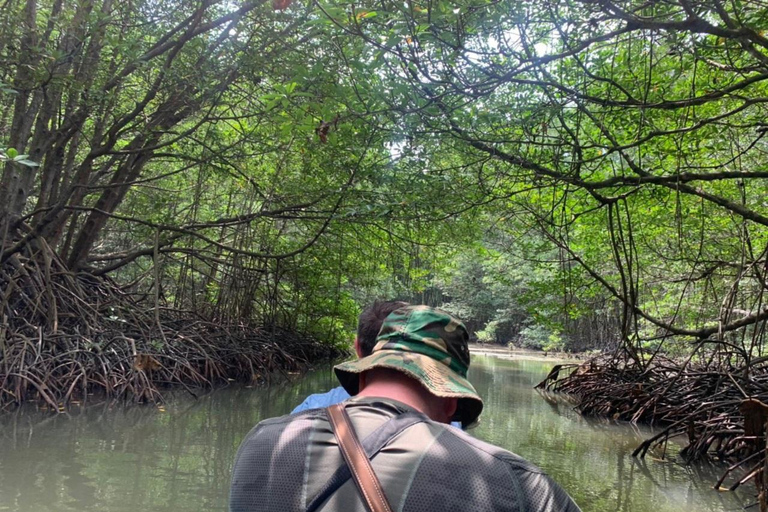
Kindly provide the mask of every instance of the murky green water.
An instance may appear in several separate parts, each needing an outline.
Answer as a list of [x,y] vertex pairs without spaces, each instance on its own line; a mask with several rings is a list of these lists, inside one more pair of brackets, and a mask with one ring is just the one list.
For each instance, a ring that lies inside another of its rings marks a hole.
[[[148,407],[120,407],[96,406],[54,417],[28,410],[0,416],[0,511],[36,512],[57,511],[100,512],[145,511],[202,512],[226,510],[230,467],[240,440],[258,420],[286,413],[309,393],[327,390],[335,384],[330,371],[318,371],[297,382],[263,389],[222,389],[197,400],[181,394],[171,398],[163,409]],[[750,492],[738,495],[711,490],[718,469],[692,468],[666,461],[631,459],[631,452],[647,432],[627,426],[588,421],[578,416],[566,405],[547,402],[531,388],[546,374],[551,364],[533,361],[510,361],[487,357],[474,357],[471,378],[487,401],[482,424],[472,434],[507,448],[535,462],[560,482],[586,512],[736,511],[754,502]]]

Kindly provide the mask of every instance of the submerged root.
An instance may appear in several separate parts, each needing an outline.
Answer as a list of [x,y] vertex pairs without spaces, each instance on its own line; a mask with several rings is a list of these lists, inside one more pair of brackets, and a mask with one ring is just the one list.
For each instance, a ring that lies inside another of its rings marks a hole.
[[678,455],[688,463],[714,459],[731,464],[714,487],[722,490],[725,480],[733,480],[727,489],[734,490],[752,480],[762,491],[763,469],[766,464],[766,423],[768,416],[768,369],[765,361],[754,360],[750,365],[737,366],[721,364],[716,367],[681,363],[658,357],[647,367],[641,368],[629,359],[599,357],[578,365],[566,365],[557,372],[552,372],[538,387],[551,391],[565,393],[577,399],[576,409],[583,415],[607,417],[618,420],[659,426],[662,430],[637,447],[632,456],[644,457],[652,449],[665,447],[670,438],[683,438],[684,446]]

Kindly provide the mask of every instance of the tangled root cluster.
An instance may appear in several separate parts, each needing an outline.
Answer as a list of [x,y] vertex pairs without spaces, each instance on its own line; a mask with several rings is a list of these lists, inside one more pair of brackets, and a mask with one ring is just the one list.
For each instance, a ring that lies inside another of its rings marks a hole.
[[0,409],[31,400],[43,400],[51,409],[58,410],[75,400],[81,400],[90,394],[142,402],[161,400],[161,390],[169,387],[198,388],[234,381],[264,381],[277,374],[305,370],[310,362],[340,356],[339,351],[308,336],[273,327],[254,327],[242,325],[222,325],[190,313],[161,309],[135,301],[110,279],[70,273],[56,258],[52,251],[39,249],[35,252],[15,254],[0,265]]
[[682,363],[659,357],[644,369],[629,360],[612,357],[599,357],[582,364],[558,365],[538,387],[552,391],[565,393],[577,399],[577,410],[584,415],[606,417],[621,421],[659,425],[663,430],[639,445],[632,455],[643,457],[651,449],[664,448],[670,438],[680,438],[686,444],[679,454],[687,463],[714,459],[731,465],[716,484],[719,489],[728,480],[728,489],[734,490],[752,479],[760,488],[763,482],[762,473],[766,465],[766,423],[768,416],[768,358],[758,358],[735,365],[730,359],[722,359],[716,363],[702,364]]

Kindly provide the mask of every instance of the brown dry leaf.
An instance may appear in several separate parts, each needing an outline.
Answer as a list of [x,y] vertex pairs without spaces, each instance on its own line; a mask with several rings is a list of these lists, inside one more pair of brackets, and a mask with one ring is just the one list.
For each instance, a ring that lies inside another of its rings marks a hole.
[[742,401],[739,406],[740,411],[744,417],[745,436],[761,436],[764,434],[765,424],[768,417],[768,406],[759,400],[754,398],[749,398]]
[[315,130],[319,138],[322,143],[327,143],[328,134],[332,125],[330,122],[326,122],[321,120],[319,125]]
[[277,11],[281,11],[287,9],[290,5],[292,1],[293,0],[273,0],[272,5],[273,9]]
[[141,371],[150,371],[160,369],[162,366],[157,359],[152,356],[148,354],[136,354],[134,361],[134,369]]

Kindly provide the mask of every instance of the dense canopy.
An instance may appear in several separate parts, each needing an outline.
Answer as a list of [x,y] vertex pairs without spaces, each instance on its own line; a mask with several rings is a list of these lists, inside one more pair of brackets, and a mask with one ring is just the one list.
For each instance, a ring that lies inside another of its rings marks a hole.
[[[0,263],[0,312],[5,360],[26,369],[31,339],[43,339],[36,350],[91,352],[125,345],[126,354],[170,357],[166,345],[187,347],[174,322],[270,328],[304,333],[328,344],[346,342],[360,306],[376,297],[395,297],[444,306],[465,317],[478,338],[552,349],[620,349],[634,363],[644,367],[656,354],[720,353],[747,363],[763,354],[768,237],[765,142],[768,65],[768,10],[760,1],[522,1],[292,2],[3,0],[0,10]],[[6,372],[17,388],[0,400],[20,400],[20,385],[40,388],[40,375]],[[130,343],[115,337],[121,323],[143,326]],[[94,335],[84,346],[79,336],[85,331]]]

